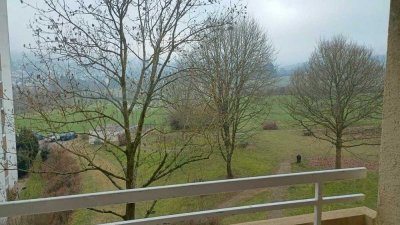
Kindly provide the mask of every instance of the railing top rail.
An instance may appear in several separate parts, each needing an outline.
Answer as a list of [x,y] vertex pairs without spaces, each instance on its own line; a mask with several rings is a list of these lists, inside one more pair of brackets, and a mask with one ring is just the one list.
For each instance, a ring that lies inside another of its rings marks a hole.
[[46,213],[77,209],[117,204],[121,204],[170,198],[206,195],[219,193],[232,192],[261,188],[291,185],[342,180],[352,179],[365,178],[367,174],[367,170],[363,167],[353,168],[331,170],[306,172],[298,173],[273,175],[267,176],[251,177],[193,183],[162,186],[112,191],[84,194],[54,197],[49,198],[35,199],[0,203],[0,217]]

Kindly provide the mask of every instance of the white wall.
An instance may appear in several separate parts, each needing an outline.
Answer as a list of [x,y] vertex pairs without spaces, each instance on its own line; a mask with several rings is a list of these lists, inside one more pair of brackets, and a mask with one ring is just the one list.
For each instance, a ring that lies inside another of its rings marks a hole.
[[[0,78],[3,88],[3,97],[0,101],[1,108],[0,112],[0,144],[1,148],[0,153],[0,160],[2,160],[2,165],[6,159],[8,163],[8,177],[4,177],[4,170],[0,175],[5,178],[0,178],[0,180],[5,180],[5,184],[8,188],[12,188],[17,181],[17,165],[16,154],[15,133],[15,129],[12,91],[11,72],[11,66],[10,53],[8,29],[7,4],[7,0],[0,0],[0,46],[1,68],[1,74]],[[1,116],[1,113],[5,113],[5,116]],[[7,149],[2,149],[4,145]],[[6,156],[5,160],[4,157],[4,151]],[[3,143],[5,139],[5,143]]]

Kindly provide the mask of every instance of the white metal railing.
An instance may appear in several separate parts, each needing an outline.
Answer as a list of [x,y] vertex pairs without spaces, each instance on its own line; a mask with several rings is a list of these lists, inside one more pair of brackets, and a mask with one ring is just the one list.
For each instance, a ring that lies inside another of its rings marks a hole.
[[0,203],[0,217],[6,217],[47,213],[117,204],[122,204],[170,198],[205,195],[228,192],[234,192],[262,188],[312,183],[315,184],[315,198],[262,204],[210,210],[148,218],[110,223],[106,225],[152,225],[183,221],[211,217],[216,217],[263,211],[302,207],[307,206],[314,206],[314,225],[321,225],[322,205],[327,204],[353,200],[363,200],[364,194],[356,194],[326,197],[322,196],[322,187],[325,182],[343,180],[365,178],[367,174],[366,168],[361,168],[354,168],[307,172],[243,178],[173,185],[113,191],[36,199]]

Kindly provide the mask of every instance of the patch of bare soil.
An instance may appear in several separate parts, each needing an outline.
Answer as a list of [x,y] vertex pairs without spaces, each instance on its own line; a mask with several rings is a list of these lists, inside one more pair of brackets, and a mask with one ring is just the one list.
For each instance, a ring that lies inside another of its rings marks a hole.
[[233,207],[237,205],[239,203],[252,198],[253,197],[259,194],[269,191],[267,188],[262,188],[264,189],[257,189],[245,191],[240,192],[233,196],[229,199],[223,202],[216,207],[218,208],[224,208]]
[[[235,206],[241,202],[248,200],[260,194],[264,193],[269,192],[275,201],[284,201],[288,194],[288,187],[283,187],[266,188],[250,190],[240,192],[233,196],[229,199],[224,202],[223,202],[216,207],[220,208],[224,208],[231,207]],[[277,173],[278,174],[290,173],[291,171],[291,165],[289,161],[286,161],[281,163]],[[270,219],[271,218],[278,218],[283,216],[283,214],[281,210],[276,210],[268,213]]]
[[[343,158],[342,161],[342,167],[344,168],[361,167],[365,167],[369,170],[372,170],[377,171],[378,169],[378,161],[367,160],[351,158]],[[311,158],[308,162],[308,166],[309,165],[312,167],[324,169],[330,169],[335,168],[335,157],[321,156]]]
[[[287,200],[289,186],[279,186],[281,187],[276,187],[270,188],[271,191],[271,195],[273,199],[273,201],[283,201]],[[285,161],[280,164],[280,167],[277,173],[277,174],[281,174],[290,173],[291,171],[291,165],[289,161]],[[268,217],[269,219],[274,218],[280,218],[284,216],[282,210],[275,210],[268,213]]]

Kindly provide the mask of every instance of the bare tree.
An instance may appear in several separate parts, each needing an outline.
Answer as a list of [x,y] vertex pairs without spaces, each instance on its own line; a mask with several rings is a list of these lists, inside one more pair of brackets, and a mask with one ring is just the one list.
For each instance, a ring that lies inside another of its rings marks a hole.
[[[220,12],[219,1],[201,0],[96,0],[90,1],[42,0],[38,6],[33,2],[27,4],[36,9],[36,18],[31,26],[37,41],[27,47],[32,50],[36,58],[29,66],[30,77],[21,93],[32,111],[26,115],[36,125],[36,129],[48,133],[66,130],[77,130],[82,134],[98,139],[103,144],[95,149],[78,146],[59,144],[80,159],[83,169],[75,173],[93,170],[101,172],[117,189],[129,189],[148,186],[190,163],[208,158],[208,154],[201,150],[195,151],[193,147],[193,137],[201,132],[191,135],[181,136],[179,145],[167,144],[160,149],[144,152],[141,147],[144,137],[154,130],[146,128],[146,120],[160,103],[161,90],[173,81],[172,77],[180,71],[172,63],[179,53],[184,52],[187,45],[202,39],[205,33],[212,28],[224,26],[229,18],[215,20],[213,15]],[[135,219],[135,203],[128,203],[123,214],[109,210],[91,209],[98,212],[109,213],[126,220]],[[96,160],[100,154],[107,154],[117,162],[118,170],[113,170]],[[119,146],[112,139],[120,130],[126,146]],[[156,142],[161,144],[166,138],[158,138]],[[228,10],[235,11],[237,6],[233,5]]]
[[226,168],[227,178],[233,178],[232,161],[236,146],[239,132],[243,133],[248,127],[250,121],[254,121],[255,117],[265,112],[266,101],[266,91],[273,81],[270,69],[272,64],[274,51],[272,46],[267,36],[255,21],[250,19],[243,19],[229,27],[216,28],[189,53],[185,58],[184,62],[188,63],[193,69],[188,73],[194,83],[195,90],[208,105],[212,112],[209,116],[216,116],[209,120],[214,120],[217,128],[217,141],[220,152],[223,159],[226,163]]
[[[176,78],[177,78],[173,85],[171,85],[164,90],[164,102],[167,102],[168,121],[171,128],[175,130],[182,130],[201,129],[212,130],[214,127],[214,113],[196,90],[197,86],[190,74],[190,70],[181,72]],[[186,62],[184,66],[187,66]]]
[[[288,111],[293,118],[315,137],[332,143],[336,148],[336,168],[341,168],[342,148],[347,148],[367,144],[374,144],[373,136],[345,135],[345,131],[350,127],[356,125],[361,121],[379,117],[381,110],[382,98],[383,64],[373,57],[373,52],[369,49],[347,40],[341,36],[337,36],[330,40],[323,40],[319,42],[318,46],[311,55],[306,65],[295,72],[291,79],[289,87],[289,93],[291,96],[285,103]],[[313,128],[326,128],[325,132],[315,132]]]

